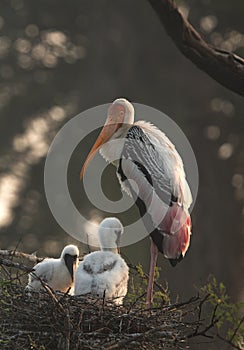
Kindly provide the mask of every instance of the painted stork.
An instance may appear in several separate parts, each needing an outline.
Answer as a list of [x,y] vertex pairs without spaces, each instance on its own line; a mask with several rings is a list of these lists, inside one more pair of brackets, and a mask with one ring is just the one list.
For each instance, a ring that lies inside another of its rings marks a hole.
[[66,245],[61,254],[60,258],[56,259],[52,258],[46,258],[41,262],[34,266],[33,271],[29,275],[29,281],[26,287],[26,291],[38,291],[43,288],[42,284],[40,279],[47,284],[54,290],[62,291],[63,292],[67,292],[69,288],[72,288],[74,279],[74,274],[76,269],[78,265],[78,260],[79,252],[78,248],[74,245]]
[[116,218],[111,217],[103,220],[99,226],[98,233],[99,240],[101,251],[95,251],[85,256],[83,260],[79,265],[76,271],[74,293],[76,295],[82,295],[90,293],[95,296],[104,297],[107,299],[111,299],[116,305],[121,305],[124,297],[127,293],[128,275],[128,266],[118,253],[118,248],[120,237],[123,232],[123,227],[120,221]]
[[[137,205],[144,224],[151,237],[151,257],[146,304],[147,309],[151,307],[154,275],[159,250],[169,261],[173,267],[184,257],[190,243],[191,227],[191,220],[188,210],[192,201],[191,193],[186,179],[182,160],[171,141],[157,127],[146,121],[138,121],[134,123],[134,109],[131,103],[121,97],[114,101],[109,108],[105,124],[87,157],[80,174],[81,180],[89,163],[98,149],[104,158],[115,165],[117,169],[117,175],[122,188],[133,197]],[[133,186],[133,182],[137,184],[137,189]],[[111,142],[117,140],[116,146]]]

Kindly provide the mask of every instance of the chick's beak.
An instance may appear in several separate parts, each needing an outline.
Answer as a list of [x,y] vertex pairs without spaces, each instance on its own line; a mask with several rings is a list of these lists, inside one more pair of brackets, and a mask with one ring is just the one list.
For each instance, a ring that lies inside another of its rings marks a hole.
[[74,271],[76,266],[77,260],[77,256],[73,256],[68,254],[66,254],[64,258],[66,266],[71,276],[73,282],[74,276]]

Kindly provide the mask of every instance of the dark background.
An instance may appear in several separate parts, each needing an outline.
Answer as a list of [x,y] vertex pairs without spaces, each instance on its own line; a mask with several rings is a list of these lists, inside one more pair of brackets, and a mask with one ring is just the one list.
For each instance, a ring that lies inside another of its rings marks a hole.
[[[0,0],[0,116],[1,120],[0,189],[0,245],[2,249],[12,248],[19,244],[18,249],[30,253],[37,251],[38,255],[58,256],[65,243],[74,241],[56,223],[47,204],[44,191],[43,176],[45,158],[50,144],[56,133],[69,119],[88,108],[113,101],[118,96],[159,109],[171,117],[181,128],[188,137],[197,158],[200,177],[199,195],[192,214],[193,222],[193,233],[191,247],[185,259],[174,270],[161,255],[158,263],[162,268],[161,279],[168,281],[171,294],[186,298],[195,293],[194,285],[205,284],[208,274],[213,274],[224,283],[233,300],[243,299],[243,215],[244,181],[243,163],[244,99],[221,86],[197,68],[180,53],[165,32],[148,2],[140,0],[78,0],[44,0],[40,1],[24,0]],[[244,45],[243,22],[244,4],[243,0],[233,2],[226,0],[179,1],[178,4],[206,40],[219,47],[244,56]],[[88,216],[101,215],[80,195],[79,170],[92,142],[92,138],[82,149],[84,153],[76,157],[76,166],[69,171],[69,178],[77,206],[86,210]],[[141,262],[147,271],[149,262],[149,238],[135,245],[122,249],[122,253],[134,264]],[[115,168],[109,170],[113,180],[114,192],[119,194],[120,190],[114,174]],[[111,176],[108,181],[111,187]]]

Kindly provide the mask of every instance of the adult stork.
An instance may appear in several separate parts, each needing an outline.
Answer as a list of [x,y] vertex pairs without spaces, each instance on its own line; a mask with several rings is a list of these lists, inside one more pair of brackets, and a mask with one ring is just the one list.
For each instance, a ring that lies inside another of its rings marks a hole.
[[72,288],[74,279],[74,274],[76,269],[78,265],[78,260],[79,252],[78,248],[74,245],[68,245],[64,247],[60,257],[56,259],[52,258],[46,258],[41,262],[34,266],[33,271],[29,275],[29,279],[28,284],[26,287],[26,291],[38,291],[43,288],[41,281],[47,284],[54,290],[62,291],[63,292],[67,292],[69,288]]
[[[109,108],[105,124],[95,143],[87,157],[80,174],[81,180],[89,163],[98,149],[104,158],[115,165],[117,169],[117,175],[122,188],[133,197],[138,207],[145,226],[151,237],[151,257],[146,304],[147,308],[151,308],[154,274],[159,250],[169,261],[173,267],[184,257],[190,243],[191,227],[191,220],[188,210],[192,201],[191,191],[186,180],[182,159],[171,142],[163,132],[149,122],[143,121],[134,122],[134,109],[131,103],[122,97],[114,101]],[[108,142],[117,140],[116,144]],[[137,186],[135,187],[131,179]]]
[[129,269],[126,263],[118,253],[118,247],[121,236],[123,232],[123,227],[120,221],[116,218],[111,217],[105,219],[99,224],[98,235],[101,251],[95,251],[85,256],[83,260],[79,265],[76,271],[74,293],[76,295],[82,295],[90,293],[95,296],[104,297],[107,299],[111,299],[115,304],[120,305],[122,304],[124,296],[127,294],[128,274]]

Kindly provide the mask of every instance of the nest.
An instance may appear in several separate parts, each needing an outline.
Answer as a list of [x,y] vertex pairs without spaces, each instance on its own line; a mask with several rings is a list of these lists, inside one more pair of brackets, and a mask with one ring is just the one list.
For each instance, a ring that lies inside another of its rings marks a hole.
[[[0,313],[1,317],[0,332],[0,349],[36,349],[40,350],[49,349],[63,349],[67,350],[90,349],[108,350],[119,349],[184,349],[188,347],[188,339],[194,331],[199,326],[197,320],[195,322],[193,316],[201,300],[197,297],[184,303],[172,304],[163,304],[150,310],[146,310],[139,297],[132,302],[127,300],[124,306],[117,306],[103,299],[95,299],[89,296],[71,296],[67,294],[54,292],[48,287],[41,292],[29,294],[25,292],[22,275],[13,270],[14,263],[9,263],[10,269],[5,262],[5,276],[0,278],[1,289],[0,294]],[[31,269],[21,265],[22,270]]]

